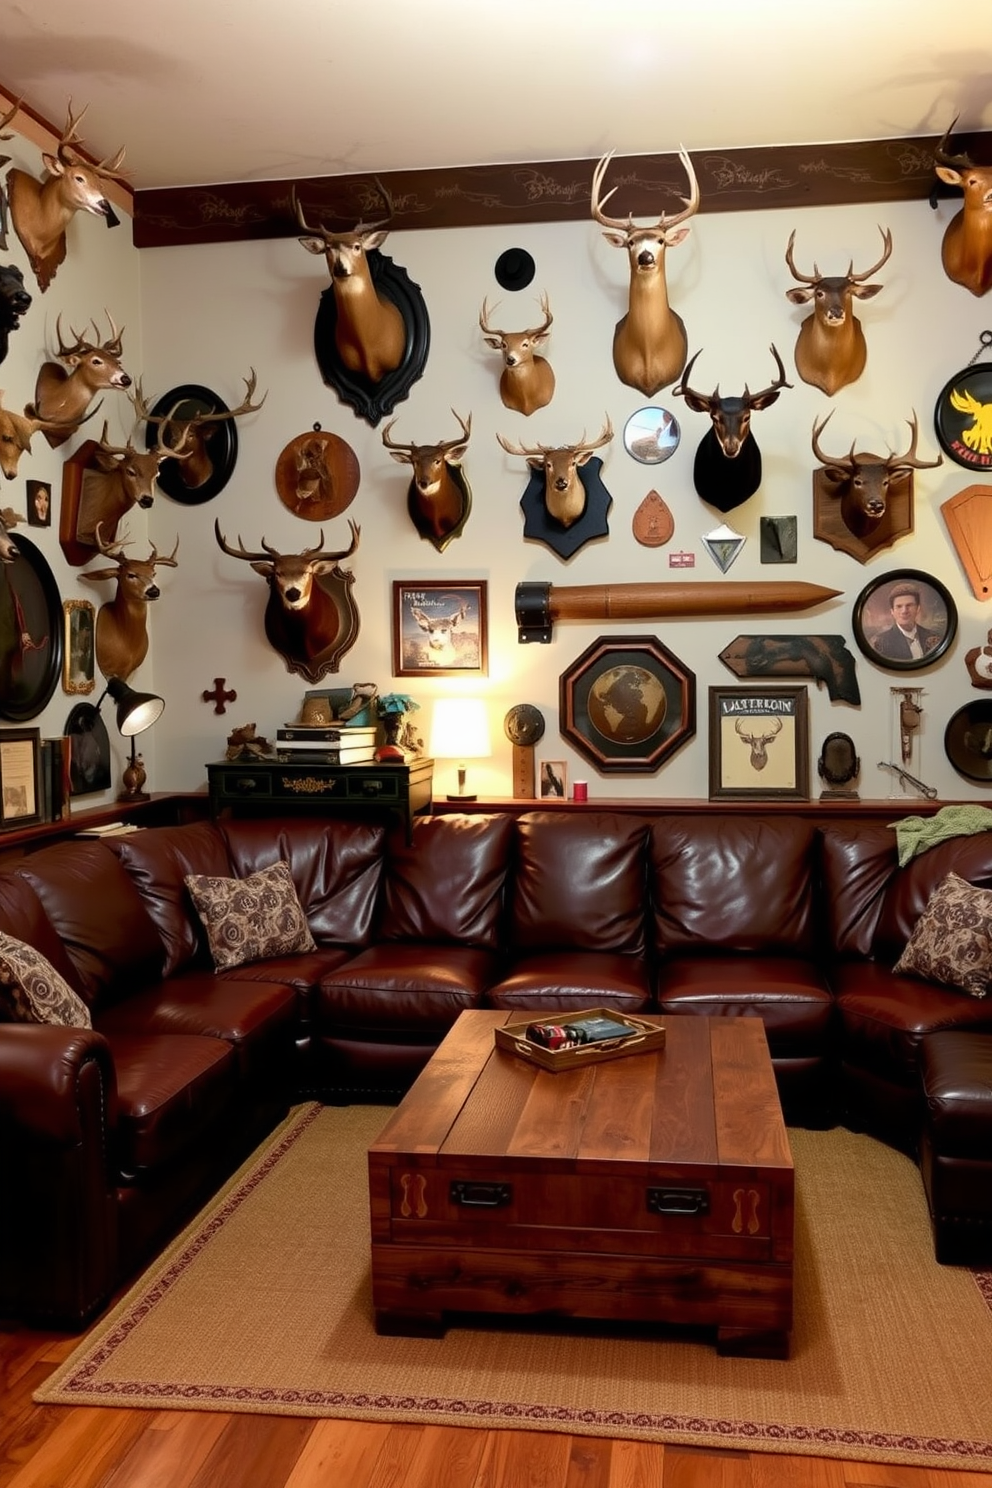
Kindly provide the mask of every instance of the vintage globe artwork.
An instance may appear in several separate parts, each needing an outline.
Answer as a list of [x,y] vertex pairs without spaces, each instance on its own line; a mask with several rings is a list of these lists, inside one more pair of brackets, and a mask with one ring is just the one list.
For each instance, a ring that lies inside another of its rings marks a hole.
[[591,722],[604,737],[618,743],[631,744],[644,742],[658,731],[665,719],[667,707],[666,695],[658,679],[644,668],[634,665],[623,665],[608,669],[594,681],[589,694],[588,709]]
[[567,667],[559,679],[560,728],[563,737],[602,773],[652,773],[695,733],[695,677],[655,636],[627,636],[620,638],[600,636]]

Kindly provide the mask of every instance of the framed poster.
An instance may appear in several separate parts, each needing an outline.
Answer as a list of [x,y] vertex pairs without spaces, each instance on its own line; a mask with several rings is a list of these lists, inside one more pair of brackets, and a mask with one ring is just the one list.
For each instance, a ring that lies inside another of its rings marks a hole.
[[63,602],[64,628],[64,654],[62,680],[63,691],[69,694],[90,694],[95,688],[95,623],[96,611],[93,603],[84,599],[71,599]]
[[655,636],[630,636],[618,638],[599,637],[559,678],[560,729],[563,736],[603,773],[650,773],[695,733],[695,676]]
[[28,511],[27,515],[29,526],[47,527],[51,525],[51,483],[30,479],[26,481]]
[[752,691],[715,687],[709,689],[710,799],[784,799],[807,800],[809,796],[808,700],[806,688],[771,688]]
[[36,728],[5,729],[0,730],[0,830],[13,830],[39,822],[41,818],[40,766],[40,731]]
[[450,581],[411,580],[394,582],[392,619],[393,675],[398,677],[437,676],[484,676],[488,674],[488,618],[486,581]]
[[0,717],[22,724],[40,714],[52,696],[61,675],[64,621],[60,594],[52,571],[39,549],[18,531],[16,542],[17,556],[10,562],[0,564]]
[[956,606],[948,590],[936,579],[918,570],[902,569],[879,575],[864,588],[855,603],[852,622],[855,638],[860,649],[876,665],[892,671],[907,672],[930,666],[944,655],[954,638],[957,626]]

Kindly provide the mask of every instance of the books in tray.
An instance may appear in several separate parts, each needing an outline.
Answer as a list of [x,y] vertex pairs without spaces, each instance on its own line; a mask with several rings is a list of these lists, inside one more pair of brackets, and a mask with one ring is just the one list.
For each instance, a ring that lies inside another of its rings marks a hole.
[[[557,1072],[641,1052],[656,1052],[665,1046],[665,1028],[663,1024],[651,1023],[632,1015],[618,1013],[611,1009],[593,1008],[569,1014],[554,1014],[542,1019],[535,1015],[524,1022],[511,1023],[494,1030],[495,1042],[498,1047],[544,1069]],[[536,1023],[552,1023],[566,1029],[571,1024],[600,1018],[629,1027],[629,1036],[614,1037],[597,1042],[587,1042],[559,1048],[547,1048],[527,1037],[527,1030]]]
[[373,762],[375,758],[375,745],[339,746],[329,743],[325,745],[316,744],[306,747],[287,746],[280,742],[276,747],[276,759],[282,763],[336,765],[359,764]]
[[360,744],[375,744],[378,732],[376,727],[350,727],[346,725],[312,725],[292,724],[277,728],[276,735],[277,748],[289,745],[312,748],[330,744],[346,744],[350,747]]

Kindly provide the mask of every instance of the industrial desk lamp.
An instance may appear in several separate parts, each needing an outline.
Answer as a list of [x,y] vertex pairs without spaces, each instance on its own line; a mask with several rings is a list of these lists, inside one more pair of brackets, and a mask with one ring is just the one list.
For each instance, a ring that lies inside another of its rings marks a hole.
[[441,698],[434,705],[430,743],[430,753],[432,757],[458,760],[458,792],[446,795],[449,801],[473,802],[478,798],[465,790],[467,770],[464,761],[470,758],[484,758],[492,755],[488,717],[485,704],[481,699],[457,698]]
[[123,787],[117,798],[121,802],[145,801],[151,798],[143,789],[146,779],[143,763],[136,753],[135,736],[152,726],[160,716],[165,706],[164,700],[156,694],[136,692],[119,679],[111,677],[108,681],[105,690],[96,706],[98,711],[108,693],[116,705],[116,719],[118,730],[123,737],[131,739],[130,759],[123,776]]

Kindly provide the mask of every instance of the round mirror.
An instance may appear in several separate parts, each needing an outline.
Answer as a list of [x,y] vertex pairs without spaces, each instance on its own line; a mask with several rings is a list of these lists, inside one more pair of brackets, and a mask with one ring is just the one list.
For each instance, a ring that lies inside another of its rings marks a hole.
[[677,419],[670,411],[657,407],[645,407],[631,416],[625,425],[623,435],[624,445],[629,455],[640,463],[652,465],[665,461],[673,454],[680,441],[680,429]]

